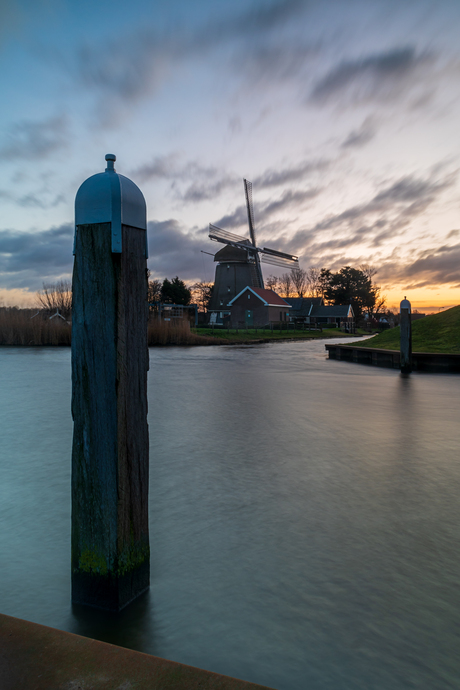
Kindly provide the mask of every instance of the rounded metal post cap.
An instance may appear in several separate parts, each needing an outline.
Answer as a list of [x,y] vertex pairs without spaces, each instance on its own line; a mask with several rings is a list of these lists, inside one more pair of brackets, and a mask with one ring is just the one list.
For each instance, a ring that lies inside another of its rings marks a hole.
[[410,314],[411,309],[411,305],[410,301],[406,299],[406,297],[404,297],[404,298],[400,303],[400,309],[408,309]]

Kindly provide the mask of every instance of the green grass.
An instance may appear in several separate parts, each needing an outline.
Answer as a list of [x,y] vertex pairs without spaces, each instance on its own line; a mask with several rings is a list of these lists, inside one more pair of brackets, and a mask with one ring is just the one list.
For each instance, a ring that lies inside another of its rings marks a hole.
[[202,336],[213,337],[220,340],[224,340],[230,343],[235,342],[239,343],[248,341],[265,340],[276,341],[290,339],[304,339],[340,337],[347,337],[348,334],[343,333],[338,329],[323,329],[323,331],[315,330],[293,330],[292,328],[272,331],[270,329],[254,328],[247,329],[243,328],[237,329],[216,328],[200,328],[198,329],[192,329],[193,332]]
[[[412,351],[417,352],[448,353],[460,353],[460,305],[443,312],[425,317],[412,323]],[[380,335],[355,345],[359,346],[395,350],[400,350],[400,327],[384,331]]]

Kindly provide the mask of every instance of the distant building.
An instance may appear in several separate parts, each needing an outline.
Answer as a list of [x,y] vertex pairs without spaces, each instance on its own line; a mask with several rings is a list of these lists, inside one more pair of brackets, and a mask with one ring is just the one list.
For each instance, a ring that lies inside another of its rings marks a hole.
[[348,331],[353,330],[355,326],[355,316],[351,305],[331,305],[325,306],[322,296],[314,298],[284,298],[292,307],[290,314],[291,321],[297,323],[316,324],[320,325],[333,324],[342,329]]
[[288,302],[271,290],[260,288],[247,286],[228,303],[228,308],[230,311],[230,322],[232,328],[243,327],[262,327],[269,324],[282,323],[288,323],[291,306]]
[[334,324],[338,327],[347,330],[352,327],[354,327],[354,313],[351,304],[347,305],[340,305],[318,306],[313,308],[310,317],[316,324]]
[[310,323],[310,319],[312,311],[315,307],[323,306],[324,302],[323,297],[309,297],[307,298],[291,297],[282,298],[291,305],[290,320],[296,323]]

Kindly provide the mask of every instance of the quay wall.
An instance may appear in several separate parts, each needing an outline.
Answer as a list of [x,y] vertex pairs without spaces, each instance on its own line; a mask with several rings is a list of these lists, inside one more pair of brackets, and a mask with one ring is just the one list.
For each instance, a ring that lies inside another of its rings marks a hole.
[[[357,347],[352,344],[348,345],[338,344],[326,344],[325,347],[328,352],[329,359],[333,359],[382,367],[400,369],[400,354],[399,350],[390,350],[375,348]],[[412,367],[414,371],[423,371],[435,373],[460,373],[460,354],[416,352],[412,352]]]
[[139,690],[265,690],[271,690],[266,687],[109,644],[27,621],[0,614],[0,690],[78,690],[119,690],[131,688]]

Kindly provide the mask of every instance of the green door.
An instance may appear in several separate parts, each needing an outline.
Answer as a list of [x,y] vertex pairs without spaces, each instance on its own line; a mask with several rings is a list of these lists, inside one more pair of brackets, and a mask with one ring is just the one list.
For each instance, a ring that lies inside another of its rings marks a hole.
[[253,311],[251,310],[246,310],[246,314],[245,318],[246,326],[251,327],[249,326],[253,326]]

